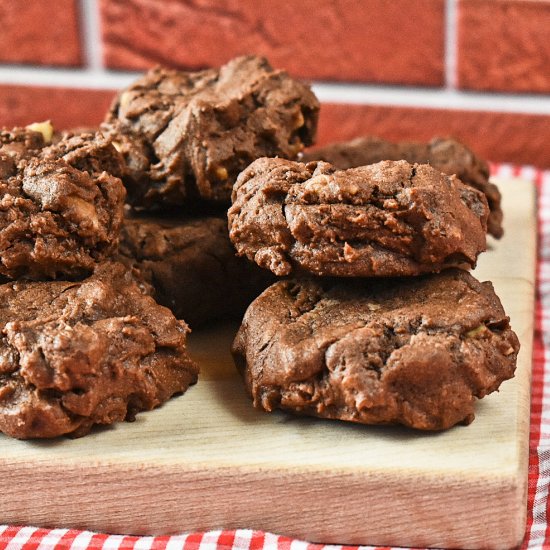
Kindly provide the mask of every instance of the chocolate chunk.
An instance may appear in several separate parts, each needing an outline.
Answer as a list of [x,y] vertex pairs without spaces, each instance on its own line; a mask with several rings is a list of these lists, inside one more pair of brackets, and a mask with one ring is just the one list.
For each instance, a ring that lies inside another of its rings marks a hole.
[[160,68],[153,69],[118,96],[102,128],[112,136],[127,160],[128,172],[125,178],[131,205],[149,207],[155,203],[180,204],[197,197],[229,203],[232,186],[239,172],[260,156],[277,156],[293,158],[306,146],[312,143],[315,136],[319,104],[309,87],[290,78],[285,72],[274,70],[265,59],[250,56],[236,58],[220,68],[194,72],[185,72]]
[[430,164],[439,171],[449,175],[455,175],[464,183],[472,186],[485,194],[490,210],[488,221],[488,233],[499,239],[503,234],[502,222],[503,214],[501,207],[501,195],[497,186],[489,181],[489,168],[486,162],[474,154],[471,150],[461,143],[453,139],[435,138],[428,143],[412,142],[400,142],[394,143],[375,137],[361,137],[348,142],[334,143],[305,153],[303,157],[304,162],[319,160],[327,161],[340,169],[344,169],[367,165],[386,160],[405,160],[411,163]]
[[0,431],[15,438],[48,438],[66,434],[84,436],[94,424],[109,424],[124,420],[132,420],[137,412],[152,409],[195,382],[198,370],[186,354],[187,324],[176,320],[169,310],[156,304],[152,298],[145,295],[123,265],[116,263],[105,263],[99,265],[91,277],[81,282],[54,281],[46,282],[11,282],[0,286]]
[[463,270],[449,270],[440,274],[400,279],[358,279],[345,281],[332,279],[283,280],[274,284],[258,297],[248,309],[233,345],[235,361],[244,374],[246,385],[256,407],[268,411],[282,409],[296,413],[368,424],[397,423],[423,430],[442,430],[459,423],[470,423],[474,418],[474,401],[498,389],[499,385],[514,374],[519,344],[490,282],[481,283]]
[[322,276],[343,276],[348,277],[417,275],[463,264],[475,266],[477,256],[486,246],[487,203],[483,194],[472,187],[463,185],[456,177],[444,175],[428,165],[409,164],[405,161],[386,161],[367,166],[345,170],[336,170],[332,165],[322,162],[301,163],[280,159],[263,159],[253,162],[239,177],[233,190],[233,204],[228,213],[231,240],[239,253],[281,276],[297,271],[303,271]]
[[160,303],[170,308],[177,318],[185,319],[192,328],[208,322],[235,317],[241,318],[246,308],[274,279],[272,275],[244,259],[236,257],[234,248],[229,240],[226,218],[209,217],[184,220],[136,217],[125,220],[121,234],[120,253],[126,263],[138,269],[142,276],[154,289],[154,297]]

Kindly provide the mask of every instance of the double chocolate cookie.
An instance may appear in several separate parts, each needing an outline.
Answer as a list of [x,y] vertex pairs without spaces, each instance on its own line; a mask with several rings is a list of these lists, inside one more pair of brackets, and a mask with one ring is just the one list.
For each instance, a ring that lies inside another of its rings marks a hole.
[[128,270],[119,263],[99,264],[92,276],[80,282],[53,281],[47,282],[11,282],[0,286],[0,431],[17,438],[47,438],[65,434],[84,436],[94,424],[109,424],[124,420],[132,420],[137,412],[154,408],[176,393],[184,392],[197,378],[198,367],[187,357],[186,346],[187,325],[175,318],[167,308],[157,305],[151,297],[145,295]]
[[127,173],[124,179],[129,193],[129,202],[135,206],[149,207],[160,203],[177,205],[186,203],[192,197],[229,203],[233,184],[239,172],[255,159],[262,156],[294,158],[306,146],[314,142],[319,104],[308,86],[292,79],[283,71],[274,70],[265,59],[249,56],[234,59],[220,68],[194,72],[187,72],[158,68],[152,70],[118,95],[102,128],[114,137],[117,148],[124,154],[127,164]]
[[247,388],[257,408],[271,411],[278,408],[302,414],[369,424],[397,423],[423,430],[442,430],[459,423],[469,423],[474,419],[474,401],[496,390],[503,381],[513,376],[519,344],[490,282],[481,283],[463,270],[448,270],[441,274],[399,279],[342,280],[328,279],[283,280],[274,284],[257,298],[248,309],[233,345],[234,360],[244,373]]
[[472,186],[485,194],[490,210],[488,221],[488,232],[498,239],[503,235],[502,223],[503,215],[501,207],[501,196],[497,186],[489,181],[489,168],[486,162],[474,154],[471,150],[461,143],[453,139],[435,138],[428,143],[412,142],[400,142],[394,143],[375,137],[363,137],[347,142],[334,143],[305,153],[303,157],[304,162],[319,160],[327,161],[340,169],[344,169],[372,164],[385,160],[405,160],[411,163],[429,164],[438,170],[449,175],[455,175],[464,183]]
[[234,249],[229,239],[226,217],[209,217],[182,220],[174,218],[167,219],[148,217],[138,217],[126,219],[122,228],[119,252],[125,263],[137,269],[141,275],[154,289],[154,297],[161,304],[170,308],[178,319],[184,319],[192,328],[216,320],[242,316],[246,308],[275,279],[271,274],[244,259],[236,257]]
[[323,276],[359,277],[417,275],[463,264],[475,267],[477,256],[486,246],[487,201],[481,192],[463,184],[455,176],[447,176],[427,165],[410,164],[405,161],[389,161],[347,170],[338,170],[326,162],[313,162],[306,164],[280,159],[263,158],[256,161],[240,174],[233,191],[233,204],[228,212],[230,237],[238,252],[279,276],[301,271]]
[[[110,141],[99,135],[90,134],[47,146],[42,133],[29,130],[2,131],[0,142],[0,274],[13,278],[23,277],[32,279],[82,276],[90,272],[96,263],[106,258],[116,249],[119,230],[122,222],[125,191],[120,179],[105,171],[106,167],[117,165],[120,170],[122,160]],[[80,151],[72,150],[75,139],[81,143]],[[114,159],[104,165],[106,157]]]

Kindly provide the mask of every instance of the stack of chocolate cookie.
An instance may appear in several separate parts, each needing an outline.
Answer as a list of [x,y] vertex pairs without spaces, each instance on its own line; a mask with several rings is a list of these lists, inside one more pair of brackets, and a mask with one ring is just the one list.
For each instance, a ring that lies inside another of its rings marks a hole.
[[[466,269],[475,267],[478,254],[486,248],[487,217],[492,216],[490,230],[499,237],[502,233],[498,190],[484,178],[488,171],[472,154],[469,172],[482,175],[466,184],[453,175],[467,149],[449,140],[435,140],[430,145],[408,144],[401,147],[376,140],[358,147],[356,142],[306,154],[307,163],[270,158],[258,159],[240,174],[233,191],[233,204],[229,211],[230,237],[238,252],[278,276],[292,277],[278,281],[257,298],[248,309],[232,349],[256,407],[269,411],[278,408],[302,414],[363,423],[397,423],[424,430],[438,430],[474,420],[474,401],[497,389],[501,382],[513,376],[519,344],[490,282],[479,283]],[[353,168],[356,158],[382,161]],[[339,162],[343,169],[316,159],[319,155]],[[380,160],[387,156],[412,160]],[[493,197],[491,211],[486,198],[489,194]],[[433,164],[418,164],[418,157]]]
[[54,134],[49,123],[3,132],[0,136],[0,274],[9,281],[0,286],[0,431],[17,438],[53,437],[61,434],[85,435],[93,425],[133,419],[137,412],[154,408],[174,394],[183,392],[197,380],[198,368],[187,356],[185,345],[188,327],[184,319],[194,326],[229,316],[241,316],[249,302],[273,281],[275,277],[235,255],[228,236],[226,211],[237,174],[256,158],[267,155],[293,158],[314,139],[319,105],[311,90],[260,58],[252,56],[237,58],[221,68],[190,73],[156,68],[118,95],[98,132]]
[[255,159],[264,156],[295,158],[304,147],[312,144],[316,129],[319,104],[309,87],[292,79],[283,71],[274,70],[265,59],[247,56],[234,59],[220,68],[191,73],[155,68],[118,95],[101,129],[110,136],[125,158],[126,171],[122,178],[128,191],[128,201],[131,207],[123,226],[120,253],[153,287],[156,299],[190,324],[193,329],[210,322],[231,317],[240,318],[251,301],[275,280],[270,273],[236,256],[228,236],[226,212],[237,175]]
[[51,144],[52,126],[44,124],[0,133],[0,274],[8,280],[0,286],[0,431],[15,438],[39,438],[70,434],[77,436],[86,434],[94,424],[107,424],[134,417],[137,412],[153,408],[196,381],[198,369],[186,353],[187,325],[145,293],[142,285],[124,265],[112,260],[117,249],[126,193],[118,174],[124,169],[122,159],[109,140],[100,134],[86,134],[64,138]]

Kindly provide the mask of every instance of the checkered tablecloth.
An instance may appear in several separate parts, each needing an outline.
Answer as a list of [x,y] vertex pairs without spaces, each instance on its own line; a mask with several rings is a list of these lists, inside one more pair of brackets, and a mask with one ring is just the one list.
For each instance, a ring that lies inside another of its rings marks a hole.
[[[550,171],[542,171],[529,167],[520,167],[500,164],[491,166],[493,175],[501,177],[517,177],[536,182],[538,189],[538,220],[539,240],[535,329],[528,484],[528,516],[524,541],[521,548],[537,549],[550,548],[550,530],[547,520],[549,509],[548,489],[550,480]],[[0,550],[46,550],[55,548],[81,550],[87,549],[188,550],[368,550],[375,547],[347,547],[312,544],[273,534],[243,529],[232,531],[217,531],[183,534],[175,536],[141,537],[94,533],[61,528],[55,529],[38,529],[33,527],[0,525]]]

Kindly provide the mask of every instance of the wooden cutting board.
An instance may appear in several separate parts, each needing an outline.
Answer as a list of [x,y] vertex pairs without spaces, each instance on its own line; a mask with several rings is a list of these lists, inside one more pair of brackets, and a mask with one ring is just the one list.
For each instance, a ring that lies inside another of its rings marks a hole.
[[536,247],[535,192],[531,184],[520,181],[502,181],[506,235],[501,241],[490,240],[490,251],[481,257],[475,275],[482,280],[492,280],[522,344],[515,378],[503,384],[501,391],[478,402],[475,422],[440,433],[419,433],[399,427],[371,427],[254,411],[234,368],[228,351],[236,326],[214,328],[192,334],[191,349],[203,372],[198,385],[154,412],[138,415],[137,421],[99,430],[82,439],[29,442],[12,440],[0,434],[0,522],[55,527],[73,527],[117,533],[146,534],[169,534],[195,530],[253,528],[324,543],[483,548],[515,547],[523,537],[526,515],[529,414]]

